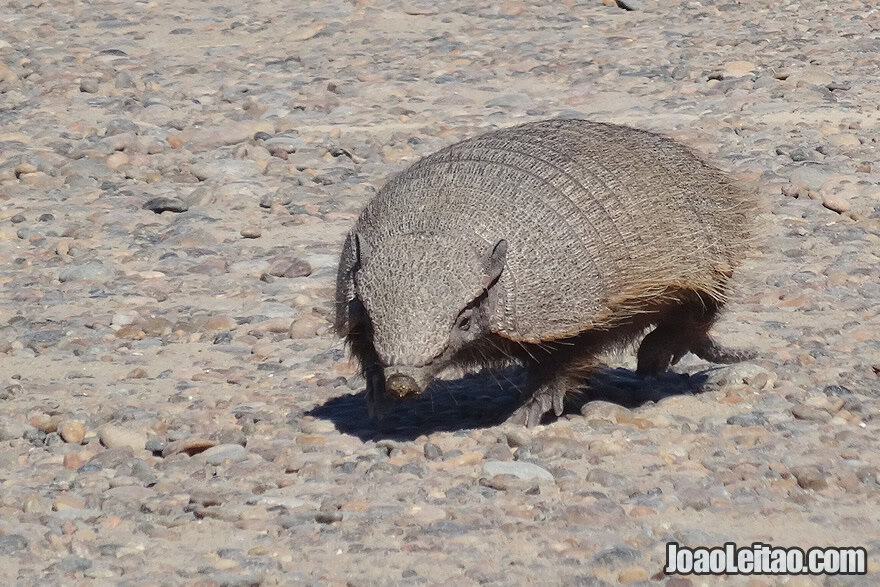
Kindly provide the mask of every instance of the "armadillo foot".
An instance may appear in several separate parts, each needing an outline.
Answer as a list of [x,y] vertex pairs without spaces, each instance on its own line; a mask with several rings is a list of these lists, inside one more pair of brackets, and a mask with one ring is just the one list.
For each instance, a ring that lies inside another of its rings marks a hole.
[[566,391],[564,385],[545,385],[538,388],[532,396],[509,417],[508,422],[532,428],[539,425],[544,415],[552,410],[557,417],[562,415],[564,406],[564,399]]
[[728,364],[751,360],[757,357],[757,353],[749,350],[728,348],[718,343],[709,336],[705,336],[691,347],[692,352],[704,360],[721,364]]

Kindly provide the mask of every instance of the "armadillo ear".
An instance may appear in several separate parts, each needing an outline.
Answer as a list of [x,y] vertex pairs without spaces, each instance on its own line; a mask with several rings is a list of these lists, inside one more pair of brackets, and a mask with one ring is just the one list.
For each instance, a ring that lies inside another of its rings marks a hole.
[[484,287],[487,287],[497,280],[504,268],[508,246],[506,240],[501,239],[489,249],[482,263]]

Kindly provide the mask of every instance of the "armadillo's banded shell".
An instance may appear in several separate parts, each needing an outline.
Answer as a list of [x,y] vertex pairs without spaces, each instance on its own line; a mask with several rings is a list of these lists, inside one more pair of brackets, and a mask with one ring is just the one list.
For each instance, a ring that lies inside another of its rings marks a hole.
[[370,203],[358,221],[357,231],[373,243],[405,233],[451,233],[463,239],[483,239],[488,245],[506,238],[509,248],[493,324],[493,330],[513,340],[538,341],[569,336],[591,327],[607,326],[629,308],[637,309],[640,302],[680,286],[720,295],[727,275],[742,253],[749,213],[749,197],[684,147],[667,138],[631,128],[579,120],[553,120],[523,125],[487,134],[451,146],[425,158],[391,180]]

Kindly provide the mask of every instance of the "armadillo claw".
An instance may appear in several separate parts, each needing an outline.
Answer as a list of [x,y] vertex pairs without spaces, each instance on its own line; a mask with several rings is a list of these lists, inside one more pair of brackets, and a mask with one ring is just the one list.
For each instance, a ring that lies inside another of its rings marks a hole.
[[510,416],[508,422],[531,428],[540,424],[544,415],[552,410],[557,417],[562,415],[564,407],[565,388],[561,386],[548,387],[540,387],[531,397]]

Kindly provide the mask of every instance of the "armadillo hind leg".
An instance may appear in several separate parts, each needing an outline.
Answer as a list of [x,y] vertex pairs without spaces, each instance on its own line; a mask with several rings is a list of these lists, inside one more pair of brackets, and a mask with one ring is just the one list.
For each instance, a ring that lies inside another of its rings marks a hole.
[[748,351],[725,348],[708,335],[708,331],[717,318],[720,307],[717,303],[698,295],[697,299],[683,305],[671,313],[651,332],[643,340],[638,350],[638,361],[637,372],[641,375],[658,375],[677,362],[689,351],[705,360],[716,363],[733,363],[754,358],[755,354]]
[[687,337],[683,335],[679,326],[668,323],[663,323],[645,337],[639,347],[637,355],[637,374],[645,376],[658,375],[666,370],[669,366],[677,363],[685,353],[691,349]]

